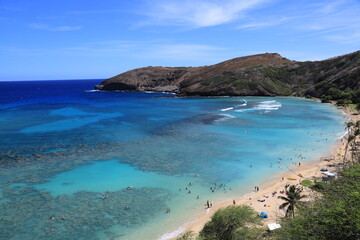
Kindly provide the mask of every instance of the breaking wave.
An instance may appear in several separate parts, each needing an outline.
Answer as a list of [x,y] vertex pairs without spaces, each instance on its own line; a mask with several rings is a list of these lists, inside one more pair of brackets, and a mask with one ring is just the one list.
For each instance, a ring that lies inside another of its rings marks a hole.
[[272,111],[277,110],[281,107],[282,107],[281,103],[278,102],[274,100],[270,101],[264,101],[257,104],[259,105],[257,105],[252,108],[244,109],[239,109],[234,111],[239,112],[246,112],[255,111],[264,110],[266,113]]
[[240,104],[234,105],[236,106],[225,108],[219,110],[221,111],[228,111],[235,110],[235,111],[237,110],[241,107],[247,106],[247,101],[244,99],[240,100],[243,102]]

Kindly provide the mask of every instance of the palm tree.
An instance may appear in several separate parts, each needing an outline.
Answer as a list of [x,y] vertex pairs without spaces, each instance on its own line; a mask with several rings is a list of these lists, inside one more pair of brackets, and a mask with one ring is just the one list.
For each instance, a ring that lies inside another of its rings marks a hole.
[[[354,127],[355,127],[354,131],[353,148],[353,156],[355,155],[355,158],[358,162],[359,160],[358,153],[358,149],[357,140],[359,135],[360,137],[360,120],[359,120],[355,123]],[[354,162],[354,157],[352,158],[353,162]],[[354,153],[355,151],[355,154]]]
[[349,134],[352,128],[355,124],[352,122],[347,122],[345,128],[345,129]]
[[347,139],[346,137],[347,142],[346,144],[344,156],[343,161],[344,163],[346,159],[346,156],[348,149],[349,144],[354,140],[355,140],[355,136],[353,135],[349,135]]
[[348,147],[350,143],[350,142],[354,139],[350,136],[353,129],[353,128],[357,123],[356,124],[353,122],[346,122],[345,125],[346,125],[345,128],[348,137],[344,139],[348,141],[346,143],[345,152],[343,158],[343,162],[345,163],[347,151],[348,149]]
[[286,197],[282,196],[278,196],[278,198],[284,200],[285,202],[279,206],[279,209],[283,209],[287,207],[286,214],[285,216],[287,217],[292,216],[294,219],[295,215],[295,207],[297,207],[297,208],[302,205],[304,205],[304,202],[300,200],[306,197],[306,195],[301,195],[302,190],[301,188],[296,186],[297,185],[292,185],[287,188],[286,189]]

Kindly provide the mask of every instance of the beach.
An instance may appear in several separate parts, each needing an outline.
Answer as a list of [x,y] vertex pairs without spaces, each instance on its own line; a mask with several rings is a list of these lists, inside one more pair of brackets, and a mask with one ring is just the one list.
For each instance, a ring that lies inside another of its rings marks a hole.
[[[299,185],[301,181],[308,179],[321,178],[323,176],[321,169],[322,167],[326,167],[328,171],[335,171],[337,167],[329,167],[328,164],[335,165],[343,162],[345,152],[346,140],[347,134],[339,138],[327,156],[324,156],[311,162],[302,162],[295,164],[292,168],[285,172],[275,175],[275,176],[264,181],[258,186],[259,190],[251,192],[240,198],[235,199],[235,205],[247,205],[252,207],[257,212],[265,212],[269,215],[267,219],[263,219],[262,224],[265,228],[269,223],[278,223],[281,218],[285,216],[285,211],[278,208],[284,201],[278,198],[278,196],[286,196],[280,192],[285,190],[285,185]],[[213,207],[209,208],[204,207],[204,211],[193,221],[182,226],[183,231],[181,232],[191,231],[197,234],[199,233],[207,222],[211,220],[212,215],[218,210],[234,204],[234,200],[225,200],[227,201],[213,203]],[[342,108],[344,112],[347,116],[349,121],[355,122],[360,120],[360,115],[357,115],[356,111],[349,108]],[[301,185],[304,189],[303,193],[308,197],[303,200],[310,201],[311,199],[311,189]],[[176,239],[176,237],[162,238],[162,239]],[[347,157],[349,159],[350,154],[348,150]],[[177,236],[181,235],[179,232]]]

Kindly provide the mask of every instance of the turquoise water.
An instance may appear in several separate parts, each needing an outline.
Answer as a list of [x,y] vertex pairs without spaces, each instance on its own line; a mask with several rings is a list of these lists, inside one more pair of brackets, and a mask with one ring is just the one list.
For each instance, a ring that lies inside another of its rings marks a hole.
[[330,148],[344,131],[344,114],[333,106],[303,99],[281,97],[277,98],[255,97],[193,98],[174,98],[167,94],[88,91],[100,81],[49,81],[26,83],[1,83],[0,110],[0,231],[5,239],[166,239],[165,233],[173,232],[203,210],[207,200],[216,201],[238,198],[249,192],[262,181],[301,162],[312,161],[327,154]]

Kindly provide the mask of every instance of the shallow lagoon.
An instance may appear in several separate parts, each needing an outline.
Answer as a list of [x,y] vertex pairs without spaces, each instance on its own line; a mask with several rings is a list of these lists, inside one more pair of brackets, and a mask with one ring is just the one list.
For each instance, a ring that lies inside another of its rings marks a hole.
[[[298,162],[310,161],[327,154],[330,147],[344,131],[342,113],[333,106],[303,99],[250,97],[236,98],[168,98],[166,94],[87,91],[99,81],[57,81],[59,82],[2,83],[0,102],[0,169],[0,213],[0,231],[6,239],[141,239],[155,239],[189,221],[193,215],[202,211],[207,200],[231,199],[252,191],[253,186],[277,172],[286,170]],[[165,213],[166,209],[172,209],[170,214]],[[61,220],[61,216],[65,216],[67,220]],[[49,220],[52,215],[56,220]]]

